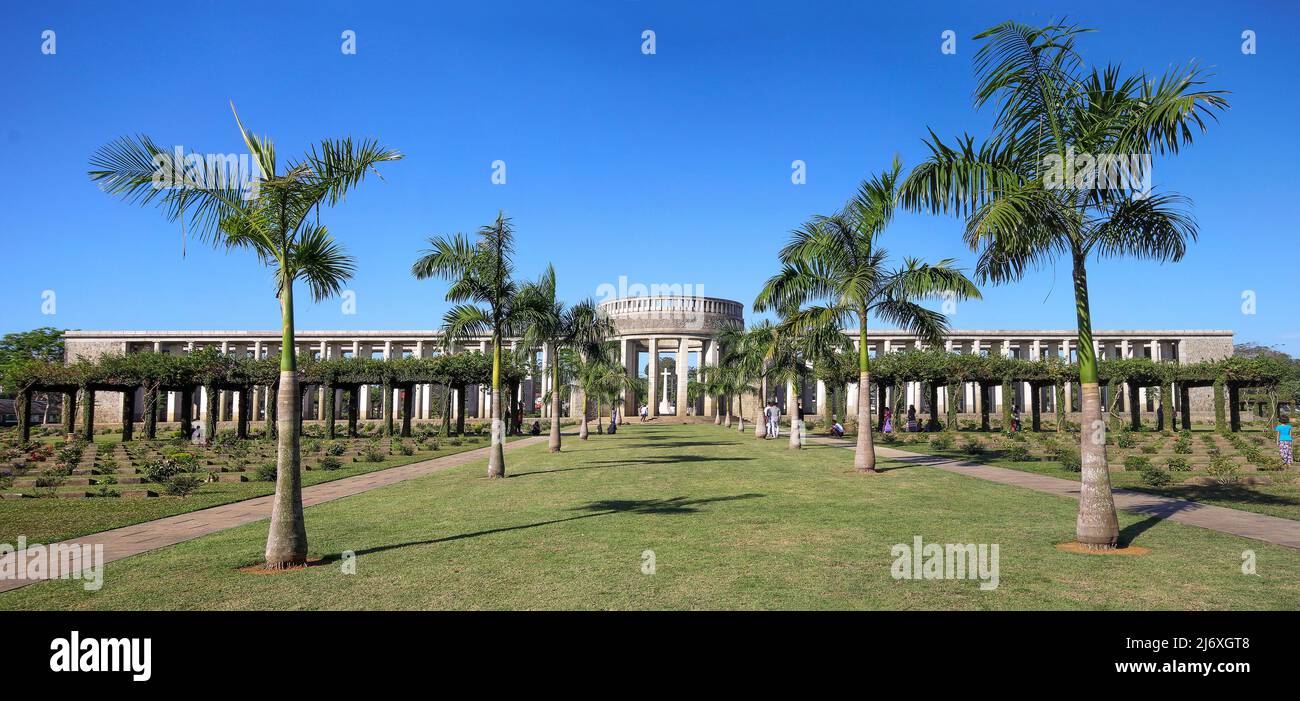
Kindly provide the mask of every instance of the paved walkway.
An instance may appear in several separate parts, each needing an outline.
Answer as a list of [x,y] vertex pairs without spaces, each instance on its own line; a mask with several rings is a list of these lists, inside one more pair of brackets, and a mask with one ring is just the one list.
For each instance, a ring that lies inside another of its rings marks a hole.
[[[1300,521],[1271,516],[1124,489],[1114,489],[1116,508],[1293,548],[1300,549]],[[1028,488],[1035,491],[1078,499],[1080,482],[1017,470],[894,449],[877,445],[876,450],[879,457],[910,464],[922,465],[1004,484]],[[812,437],[811,442],[853,449],[855,443],[830,438]]]
[[[104,545],[104,564],[186,541],[216,532],[270,518],[272,495],[255,498],[105,531],[65,541],[61,544],[93,544]],[[486,458],[489,448],[484,447],[455,454],[314,485],[303,488],[303,502],[306,507],[361,493]],[[57,568],[42,578],[0,579],[0,592],[16,589],[60,574]],[[506,443],[505,450],[510,451],[547,440],[547,435],[517,439]],[[10,553],[4,560],[15,558]]]

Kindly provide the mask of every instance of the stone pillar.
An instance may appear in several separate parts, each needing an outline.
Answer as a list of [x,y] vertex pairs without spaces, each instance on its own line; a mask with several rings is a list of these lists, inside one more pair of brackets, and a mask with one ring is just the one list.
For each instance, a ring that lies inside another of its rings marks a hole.
[[677,364],[677,392],[676,413],[678,417],[686,417],[688,413],[688,377],[689,365],[688,338],[683,337],[679,339],[676,366]]
[[[639,344],[636,339],[626,338],[621,341],[623,347],[624,369],[632,380],[636,380],[639,376]],[[622,420],[626,422],[630,417],[637,416],[638,411],[636,391],[625,391],[624,398],[623,416]]]
[[[218,421],[226,420],[229,415],[230,407],[230,391],[218,390],[217,395],[218,400],[216,416]],[[229,351],[229,341],[222,341],[220,344],[220,351],[223,356],[228,355]]]
[[[718,344],[715,339],[701,339],[701,346],[699,367],[702,368],[706,366],[713,367],[717,366]],[[711,417],[715,415],[715,399],[710,393],[705,393],[703,398],[702,415],[707,417]]]
[[176,406],[177,406],[176,397],[176,393],[169,390],[166,394],[166,421],[171,422],[178,421]]
[[369,401],[369,385],[364,384],[360,386],[359,397],[358,419],[365,420],[370,418],[369,413],[370,402]]
[[819,379],[816,382],[816,391],[815,398],[817,406],[817,414],[821,420],[828,420],[831,415],[830,409],[827,405],[827,394],[825,382]]
[[648,373],[648,412],[650,416],[658,416],[659,392],[659,360],[657,344],[657,338],[652,337],[647,340],[649,348]]

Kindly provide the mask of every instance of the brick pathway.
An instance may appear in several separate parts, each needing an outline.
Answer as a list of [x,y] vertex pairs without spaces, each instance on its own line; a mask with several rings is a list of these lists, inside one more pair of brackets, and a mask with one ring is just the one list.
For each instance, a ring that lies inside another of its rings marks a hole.
[[[238,526],[270,518],[272,496],[268,495],[97,533],[62,542],[66,544],[101,544],[104,549],[104,564]],[[404,481],[486,458],[489,448],[485,447],[447,456],[318,484],[303,488],[303,504],[307,507]],[[510,451],[548,440],[545,435],[518,439],[507,443],[506,450]],[[16,589],[41,580],[37,579],[0,579],[0,592]],[[46,577],[59,575],[57,569]],[[4,559],[12,559],[16,555],[10,554]]]
[[[1271,516],[1124,489],[1114,489],[1116,508],[1293,548],[1300,549],[1300,521]],[[877,445],[877,456],[905,463],[921,465],[1000,483],[1027,488],[1040,492],[1077,499],[1080,489],[1079,482],[1006,468],[915,453]],[[828,438],[812,437],[811,442],[853,449],[853,442]]]

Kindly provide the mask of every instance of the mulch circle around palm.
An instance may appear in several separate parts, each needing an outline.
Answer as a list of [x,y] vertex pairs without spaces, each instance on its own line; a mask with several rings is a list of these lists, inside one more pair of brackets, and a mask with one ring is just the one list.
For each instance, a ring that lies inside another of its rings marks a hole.
[[263,562],[255,565],[238,568],[238,572],[246,574],[267,574],[271,575],[280,574],[285,574],[303,571],[309,568],[321,566],[328,564],[324,558],[318,557],[310,557],[304,565],[277,569],[268,569]]
[[1056,549],[1063,552],[1069,552],[1078,554],[1097,555],[1138,556],[1148,554],[1151,549],[1139,546],[1127,545],[1109,549],[1097,549],[1089,547],[1076,541],[1055,544]]

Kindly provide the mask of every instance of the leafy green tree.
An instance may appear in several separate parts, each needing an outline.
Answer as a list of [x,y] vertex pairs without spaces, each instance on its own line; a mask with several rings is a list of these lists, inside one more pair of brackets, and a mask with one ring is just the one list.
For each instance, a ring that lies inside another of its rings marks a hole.
[[277,396],[277,477],[266,551],[266,567],[276,569],[304,565],[308,551],[301,492],[300,437],[300,405],[294,330],[294,283],[303,281],[317,302],[337,294],[354,272],[354,261],[319,222],[319,207],[334,205],[376,170],[377,164],[401,159],[401,154],[372,140],[354,141],[350,138],[321,141],[298,160],[279,162],[272,140],[249,133],[235,113],[236,125],[261,174],[259,180],[243,182],[219,170],[220,165],[205,159],[202,154],[187,154],[184,162],[185,186],[171,188],[159,187],[159,167],[170,162],[171,155],[148,136],[123,137],[99,149],[92,158],[89,176],[106,192],[134,204],[157,206],[170,221],[179,221],[208,243],[229,250],[248,250],[273,271],[282,324],[280,375]]
[[[24,361],[33,360],[55,363],[63,361],[65,352],[64,331],[53,327],[42,327],[33,330],[6,334],[0,341],[0,387],[5,392],[10,392],[12,388],[5,386],[5,377]],[[45,401],[43,423],[48,423],[52,397],[51,393],[44,393]]]
[[492,363],[490,417],[492,425],[488,470],[489,478],[503,478],[505,474],[504,445],[505,436],[502,401],[503,338],[520,335],[529,316],[525,300],[519,293],[519,286],[513,278],[514,231],[509,219],[500,211],[494,223],[480,227],[475,240],[464,234],[428,238],[430,248],[424,251],[411,267],[412,275],[418,279],[441,277],[451,283],[444,299],[455,304],[444,316],[445,339],[449,349],[457,341],[476,336],[491,335]]
[[[858,192],[838,214],[815,217],[795,232],[780,254],[783,270],[768,281],[755,303],[756,309],[786,309],[784,324],[798,334],[814,340],[820,335],[808,332],[816,328],[846,328],[849,323],[857,323],[858,343],[858,428],[854,468],[860,473],[877,473],[869,410],[870,359],[869,354],[869,320],[873,317],[906,328],[929,344],[940,344],[948,329],[946,315],[922,306],[921,300],[943,296],[953,301],[980,297],[980,293],[950,258],[929,265],[916,258],[905,258],[897,268],[888,267],[889,253],[879,242],[893,215],[901,166],[897,157],[888,170],[862,183]],[[828,354],[837,346],[832,343],[821,348]]]
[[1227,104],[1222,91],[1203,89],[1204,75],[1195,65],[1171,68],[1159,77],[1140,72],[1124,77],[1118,65],[1087,69],[1075,49],[1076,37],[1087,30],[1062,23],[1039,28],[1008,20],[975,36],[987,41],[975,55],[977,109],[991,102],[996,106],[993,136],[978,148],[970,135],[949,146],[931,132],[927,144],[932,154],[910,174],[900,191],[904,207],[966,217],[965,242],[980,253],[977,278],[996,283],[1017,282],[1028,270],[1044,267],[1063,257],[1071,265],[1075,300],[1082,416],[1081,447],[1081,493],[1076,530],[1079,543],[1103,550],[1117,544],[1118,527],[1104,447],[1104,430],[1087,277],[1089,260],[1129,256],[1164,262],[1179,261],[1198,233],[1194,220],[1183,208],[1189,200],[1175,193],[1160,193],[1132,180],[1134,160],[1179,152]]

